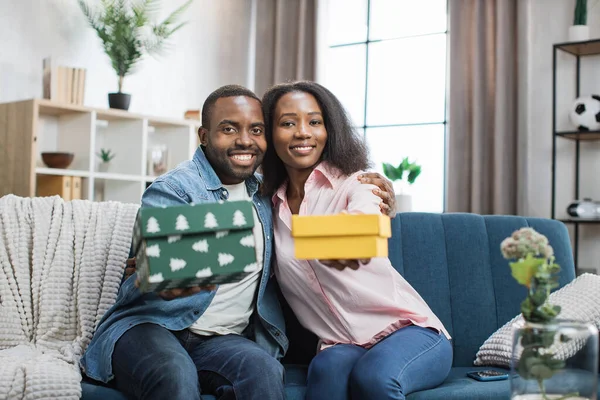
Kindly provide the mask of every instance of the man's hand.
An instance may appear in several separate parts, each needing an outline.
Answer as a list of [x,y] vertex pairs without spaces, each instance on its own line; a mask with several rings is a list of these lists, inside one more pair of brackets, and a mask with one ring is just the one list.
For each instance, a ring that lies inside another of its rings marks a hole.
[[395,211],[396,207],[395,193],[391,182],[381,174],[374,172],[368,172],[370,173],[365,173],[358,176],[358,180],[362,183],[367,183],[376,185],[379,188],[372,191],[383,200],[380,204],[380,208],[383,214],[387,215],[393,219],[396,215]]
[[125,280],[126,280],[132,275],[136,272],[136,261],[135,257],[133,257],[126,260],[125,277],[124,281]]
[[341,271],[345,269],[345,268],[349,268],[355,270],[359,268],[361,264],[364,265],[368,264],[370,261],[370,259],[362,259],[358,260],[319,260],[319,262],[329,267],[331,267]]
[[202,287],[194,287],[182,289],[174,289],[163,291],[158,293],[159,296],[165,300],[172,300],[178,298],[182,298],[190,296],[198,293],[202,291],[211,291],[215,289],[215,284],[210,286]]
[[[181,298],[190,296],[198,293],[202,291],[212,291],[217,287],[214,285],[203,287],[194,287],[179,289],[179,288],[163,291],[156,294],[165,300],[172,300],[176,298]],[[130,277],[135,271],[135,258],[131,258],[127,260],[126,267],[126,279]],[[139,288],[140,284],[139,278],[136,278],[135,287]]]

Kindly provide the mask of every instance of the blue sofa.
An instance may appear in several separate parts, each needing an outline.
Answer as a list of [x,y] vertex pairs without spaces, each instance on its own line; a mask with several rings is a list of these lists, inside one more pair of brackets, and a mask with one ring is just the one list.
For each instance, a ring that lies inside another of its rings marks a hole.
[[[500,242],[518,228],[529,226],[547,236],[555,251],[557,262],[561,265],[560,286],[564,285],[575,278],[575,274],[570,241],[566,227],[561,223],[555,220],[509,216],[482,216],[471,214],[449,214],[403,213],[394,218],[392,224],[392,237],[389,242],[389,256],[396,269],[413,285],[443,322],[453,338],[454,360],[452,371],[446,381],[437,388],[410,394],[407,398],[411,400],[509,399],[509,380],[483,383],[466,377],[467,371],[487,369],[473,366],[476,353],[481,344],[496,330],[519,313],[520,303],[526,295],[525,289],[517,284],[512,277],[507,261],[503,259],[500,250]],[[315,350],[316,338],[300,326],[287,306],[283,304],[286,315],[287,329],[290,340],[290,350],[283,361],[286,366],[286,390],[288,399],[299,400],[304,398],[307,365]],[[83,381],[83,400],[126,400],[124,396],[114,390]],[[211,395],[202,399],[214,399]]]

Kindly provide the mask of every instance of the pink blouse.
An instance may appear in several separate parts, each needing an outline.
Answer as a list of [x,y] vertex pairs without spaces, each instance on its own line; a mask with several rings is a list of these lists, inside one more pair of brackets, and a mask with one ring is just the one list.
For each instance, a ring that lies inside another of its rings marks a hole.
[[[297,260],[294,256],[294,241],[291,235],[291,223],[292,215],[287,200],[285,183],[273,197],[274,209],[274,227],[276,260],[275,273],[283,294],[302,325],[316,334],[321,340],[321,348],[336,344],[353,344],[369,348],[396,330],[412,324],[436,329],[451,338],[444,326],[417,292],[393,267],[388,258],[373,258],[369,264],[360,266],[356,271],[348,268],[341,271],[324,265],[316,260]],[[336,169],[323,162],[310,175],[305,185],[305,196],[300,206],[299,215],[318,215],[337,214],[344,210],[350,213],[380,214],[380,198],[373,194],[374,185],[360,183],[357,178],[361,172],[345,177]]]

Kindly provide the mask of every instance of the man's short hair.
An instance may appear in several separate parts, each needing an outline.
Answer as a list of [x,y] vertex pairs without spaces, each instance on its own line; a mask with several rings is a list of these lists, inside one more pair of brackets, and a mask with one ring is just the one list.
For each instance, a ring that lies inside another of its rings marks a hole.
[[260,104],[260,100],[254,92],[240,85],[225,85],[215,90],[207,97],[202,108],[202,126],[207,129],[210,129],[210,122],[212,111],[217,100],[221,98],[242,96],[256,99]]

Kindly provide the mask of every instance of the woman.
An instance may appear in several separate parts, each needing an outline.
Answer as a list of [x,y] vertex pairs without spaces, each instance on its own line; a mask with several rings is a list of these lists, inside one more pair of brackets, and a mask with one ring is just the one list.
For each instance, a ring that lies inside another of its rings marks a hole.
[[445,380],[452,364],[452,349],[446,329],[421,297],[392,266],[388,258],[377,258],[363,262],[344,262],[352,268],[332,268],[317,260],[297,260],[294,256],[294,244],[290,229],[292,214],[309,215],[337,214],[342,212],[371,214],[380,213],[379,198],[372,192],[373,186],[359,183],[357,176],[368,168],[368,155],[364,143],[354,130],[339,100],[327,89],[314,82],[296,82],[274,86],[265,93],[263,100],[266,127],[267,149],[263,163],[264,191],[273,198],[276,260],[275,272],[283,293],[301,324],[320,337],[319,351],[309,366],[307,399],[404,399],[408,393],[437,386]]

